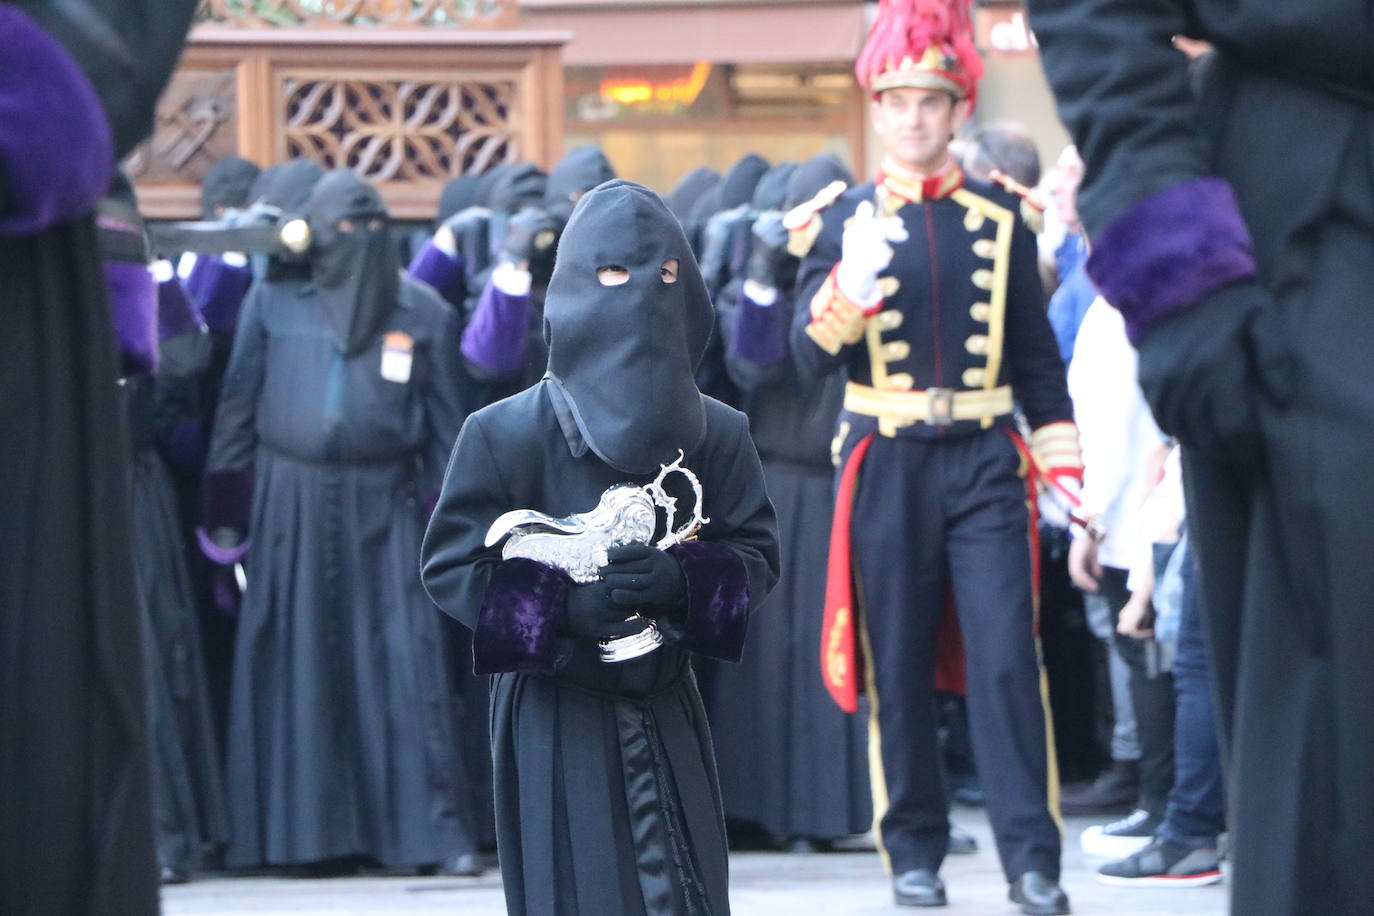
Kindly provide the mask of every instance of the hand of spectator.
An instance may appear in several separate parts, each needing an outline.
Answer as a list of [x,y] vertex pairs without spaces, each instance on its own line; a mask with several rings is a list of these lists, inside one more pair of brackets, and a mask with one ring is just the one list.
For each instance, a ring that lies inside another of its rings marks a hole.
[[1099,592],[1103,571],[1097,556],[1097,544],[1092,538],[1085,536],[1078,536],[1071,541],[1068,557],[1068,571],[1073,584],[1084,592],[1095,594]]
[[1122,635],[1137,639],[1147,639],[1153,637],[1154,612],[1148,592],[1135,592],[1121,611],[1118,618],[1117,632]]

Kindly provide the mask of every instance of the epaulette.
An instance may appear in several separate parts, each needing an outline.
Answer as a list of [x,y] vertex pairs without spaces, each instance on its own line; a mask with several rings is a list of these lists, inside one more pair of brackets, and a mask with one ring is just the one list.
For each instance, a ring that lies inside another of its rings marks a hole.
[[1035,191],[997,169],[993,169],[989,176],[990,180],[1021,199],[1020,213],[1023,220],[1030,229],[1038,235],[1043,231],[1045,205],[1039,198]]
[[836,180],[825,187],[812,199],[793,208],[783,217],[783,225],[789,232],[788,252],[797,257],[803,257],[808,254],[821,230],[822,224],[821,211],[833,204],[847,189],[847,185],[844,181]]

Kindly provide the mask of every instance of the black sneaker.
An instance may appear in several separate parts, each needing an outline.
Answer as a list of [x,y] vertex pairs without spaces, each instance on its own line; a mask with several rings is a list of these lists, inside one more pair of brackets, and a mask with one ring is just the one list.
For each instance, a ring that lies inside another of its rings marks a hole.
[[1189,848],[1161,838],[1154,838],[1147,846],[1126,858],[1103,865],[1098,871],[1098,881],[1104,884],[1119,886],[1194,887],[1216,884],[1222,881],[1218,851],[1214,848]]
[[1111,767],[1105,771],[1092,783],[1086,786],[1067,789],[1061,793],[1059,806],[1062,813],[1068,815],[1097,815],[1129,812],[1134,807],[1139,795],[1138,764],[1134,761],[1113,761]]
[[1080,840],[1082,850],[1086,855],[1117,860],[1133,854],[1148,844],[1162,823],[1162,818],[1151,814],[1143,809],[1137,809],[1126,817],[1103,826],[1088,827],[1083,833]]

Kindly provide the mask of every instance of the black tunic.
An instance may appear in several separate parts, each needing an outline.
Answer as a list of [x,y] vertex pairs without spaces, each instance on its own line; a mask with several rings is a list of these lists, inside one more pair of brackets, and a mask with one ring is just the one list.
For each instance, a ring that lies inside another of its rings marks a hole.
[[[492,720],[499,850],[510,914],[722,914],[728,912],[726,844],[710,736],[685,649],[671,643],[644,657],[620,664],[601,664],[594,643],[559,640],[567,661],[553,676],[505,672],[494,677]],[[562,425],[550,399],[551,382],[547,381],[470,416],[459,439],[425,544],[425,583],[434,601],[480,635],[479,614],[494,570],[502,565],[497,548],[483,548],[484,533],[499,515],[513,508],[532,508],[556,516],[591,510],[607,487],[620,483],[645,484],[654,476],[630,477],[611,468],[589,451],[568,417]],[[759,604],[777,577],[776,527],[744,416],[706,398],[706,436],[683,462],[701,478],[710,523],[701,530],[701,542],[723,545],[744,563],[751,609]]]
[[[219,405],[208,472],[251,471],[254,477],[247,590],[242,603],[232,689],[227,773],[233,831],[231,865],[308,862],[353,855],[367,855],[389,866],[432,864],[472,849],[461,805],[455,712],[439,619],[422,592],[417,573],[423,516],[461,419],[451,368],[456,364],[458,339],[453,312],[428,287],[406,280],[382,334],[352,357],[344,355],[312,287],[299,281],[259,284],[245,302]],[[400,341],[411,350],[409,377],[383,378],[383,349]]]

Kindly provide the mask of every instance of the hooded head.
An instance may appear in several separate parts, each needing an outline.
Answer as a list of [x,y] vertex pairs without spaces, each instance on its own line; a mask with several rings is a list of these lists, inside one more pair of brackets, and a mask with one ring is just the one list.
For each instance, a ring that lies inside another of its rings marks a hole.
[[544,201],[547,184],[547,176],[534,163],[521,163],[510,167],[497,178],[491,190],[488,205],[494,211],[500,213],[513,214],[526,207],[541,205]]
[[314,285],[344,352],[351,355],[365,349],[386,323],[396,306],[399,289],[399,261],[389,233],[389,217],[379,194],[371,185],[345,168],[331,171],[314,186],[304,207],[311,231],[310,267]]
[[785,205],[785,209],[790,209],[811,200],[825,188],[836,181],[843,181],[847,186],[854,185],[853,176],[837,156],[830,153],[821,153],[799,165],[789,178]]
[[217,219],[227,209],[244,209],[252,200],[251,192],[261,172],[257,165],[246,159],[236,156],[227,156],[217,161],[205,174],[201,182],[201,198],[203,218],[207,220]]
[[437,223],[441,224],[457,213],[477,204],[482,187],[482,176],[474,175],[462,175],[448,181],[443,188],[439,198],[437,212]]
[[683,176],[665,198],[668,207],[684,226],[689,222],[692,212],[698,201],[720,182],[720,176],[716,171],[707,167],[697,167]]
[[615,170],[600,148],[592,145],[583,145],[570,151],[552,168],[547,181],[547,210],[561,221],[566,221],[578,199],[588,191],[603,183],[616,178]]
[[785,162],[776,165],[769,169],[758,182],[751,199],[751,209],[760,212],[781,210],[786,200],[788,182],[797,167],[795,163]]
[[769,168],[768,162],[756,154],[750,152],[736,162],[725,174],[719,186],[720,193],[719,210],[727,210],[750,203],[756,186]]
[[254,183],[250,193],[252,201],[276,208],[287,214],[300,213],[315,185],[324,175],[323,169],[313,160],[297,158],[285,163],[272,166],[263,171]]
[[700,443],[705,433],[704,406],[693,376],[712,332],[713,313],[706,287],[680,224],[656,194],[638,184],[616,180],[597,187],[578,202],[563,235],[545,302],[546,335],[549,343],[548,375],[561,391],[588,446],[607,464],[627,474],[647,474]]

